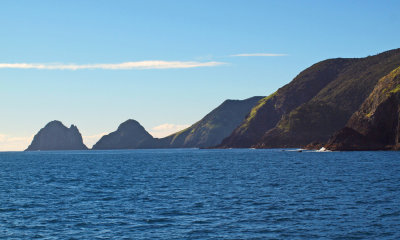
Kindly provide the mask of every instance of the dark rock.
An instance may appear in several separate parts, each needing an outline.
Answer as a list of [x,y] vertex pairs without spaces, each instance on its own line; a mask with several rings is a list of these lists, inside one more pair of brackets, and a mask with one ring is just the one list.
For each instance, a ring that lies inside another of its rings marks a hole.
[[348,122],[345,128],[337,132],[329,141],[325,148],[331,150],[383,150],[392,149],[397,150],[399,146],[400,132],[400,123],[399,119],[400,109],[400,66],[389,74],[381,79],[367,99],[363,103],[358,111],[354,113]]
[[313,142],[309,144],[307,144],[304,148],[304,149],[309,150],[319,150],[326,145],[323,143],[317,142]]
[[137,121],[130,119],[120,124],[117,130],[109,134],[102,137],[92,148],[94,150],[99,150],[122,149],[130,149],[145,148],[145,144],[151,146],[155,140]]
[[367,138],[363,135],[351,128],[345,127],[337,132],[325,146],[326,149],[334,151],[347,151],[356,150],[360,151],[365,150],[383,150],[385,146]]
[[73,124],[69,129],[65,126],[59,121],[51,121],[35,135],[33,141],[25,151],[33,151],[42,150],[40,151],[49,150],[87,150],[87,147],[83,143],[82,137],[77,127]]

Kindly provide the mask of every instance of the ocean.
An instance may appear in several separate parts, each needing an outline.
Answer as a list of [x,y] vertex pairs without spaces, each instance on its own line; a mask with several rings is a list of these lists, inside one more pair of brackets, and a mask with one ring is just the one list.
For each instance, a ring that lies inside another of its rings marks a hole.
[[26,152],[0,152],[0,239],[6,239],[400,239],[400,152],[321,152],[239,149],[221,150],[170,149],[166,150],[94,151]]

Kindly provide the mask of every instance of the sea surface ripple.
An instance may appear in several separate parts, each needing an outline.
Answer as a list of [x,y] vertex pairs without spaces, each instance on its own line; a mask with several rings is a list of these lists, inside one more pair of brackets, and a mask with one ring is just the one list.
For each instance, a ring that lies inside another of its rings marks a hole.
[[13,239],[400,239],[400,152],[333,152],[329,153],[241,149],[223,150],[175,149],[171,150],[88,151],[36,152],[14,152],[0,153],[0,238]]

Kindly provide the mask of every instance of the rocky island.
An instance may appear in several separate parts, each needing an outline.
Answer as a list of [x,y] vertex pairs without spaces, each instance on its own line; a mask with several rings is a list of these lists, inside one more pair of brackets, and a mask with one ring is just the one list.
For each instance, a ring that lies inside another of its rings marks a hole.
[[142,148],[144,144],[148,143],[149,144],[153,144],[151,143],[154,139],[144,128],[140,123],[132,119],[130,119],[120,124],[117,130],[109,134],[104,136],[94,145],[92,149],[95,150],[123,149],[131,149]]
[[72,125],[68,128],[62,124],[62,122],[54,120],[50,122],[35,135],[33,140],[29,146],[25,151],[36,151],[65,150],[87,150],[88,148],[84,145],[82,137],[78,129],[75,125]]

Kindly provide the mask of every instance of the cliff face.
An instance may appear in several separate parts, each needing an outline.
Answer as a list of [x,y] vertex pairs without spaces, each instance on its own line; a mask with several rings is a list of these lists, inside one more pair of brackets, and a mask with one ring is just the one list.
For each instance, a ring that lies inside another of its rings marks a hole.
[[35,135],[33,141],[25,151],[35,151],[39,150],[43,151],[48,150],[87,150],[87,147],[83,143],[82,137],[77,127],[73,125],[69,128],[65,127],[60,121],[51,121]]
[[262,100],[251,112],[244,122],[226,139],[222,142],[221,147],[247,147],[254,146],[260,148],[287,147],[301,147],[311,142],[326,142],[334,132],[344,127],[351,116],[360,106],[376,85],[378,80],[389,73],[400,64],[400,49],[396,49],[373,56],[355,59],[331,59],[316,64],[302,72],[290,83],[280,89],[274,94]]
[[177,148],[200,147],[211,147],[221,143],[221,141],[231,133],[245,118],[250,111],[263,97],[253,97],[245,100],[226,100],[219,106],[212,111],[199,121],[186,129],[162,139],[160,139],[160,146],[168,148]]
[[381,79],[367,99],[363,103],[358,111],[353,114],[345,127],[336,133],[329,141],[325,148],[332,150],[374,150],[399,149],[400,128],[399,130],[400,123],[399,119],[400,107],[400,66]]
[[109,134],[104,136],[93,146],[92,150],[120,149],[131,149],[142,148],[145,143],[150,142],[155,140],[137,121],[130,119],[120,124],[117,130]]
[[323,88],[332,81],[349,65],[356,60],[350,59],[332,59],[318,63],[303,71],[291,82],[278,90],[269,96],[263,99],[254,107],[246,118],[233,132],[230,136],[223,140],[219,147],[227,148],[234,147],[250,147],[258,143],[262,136],[269,130],[275,127],[284,114],[285,115],[297,107],[313,98]]

